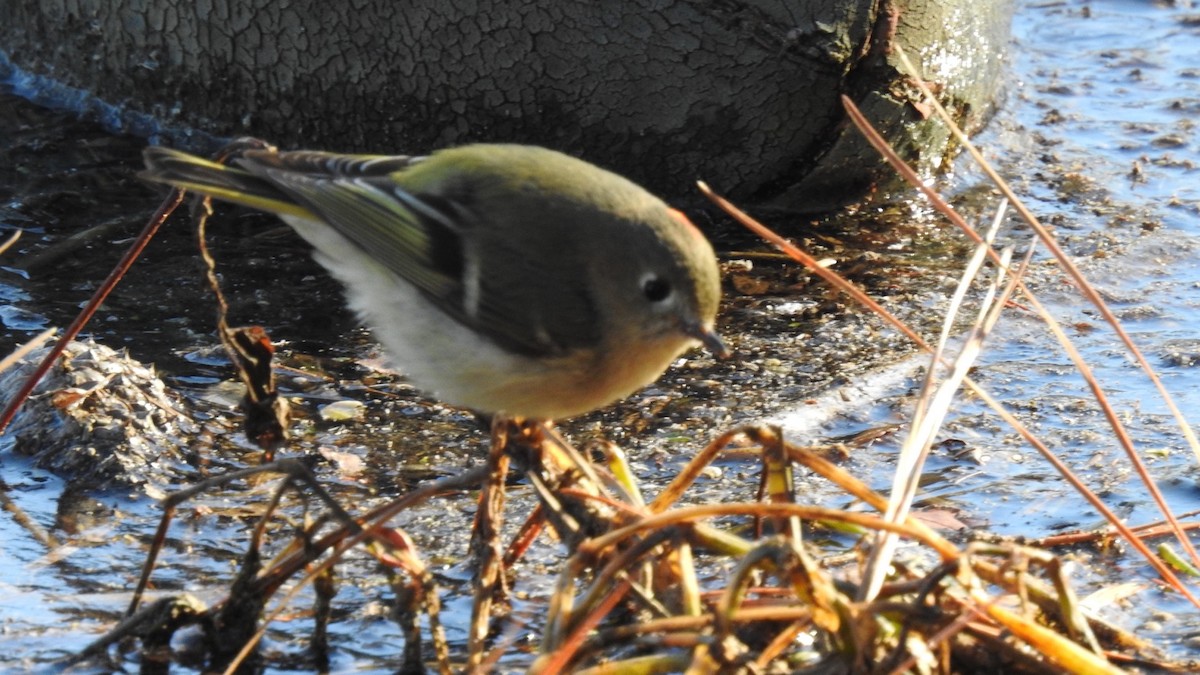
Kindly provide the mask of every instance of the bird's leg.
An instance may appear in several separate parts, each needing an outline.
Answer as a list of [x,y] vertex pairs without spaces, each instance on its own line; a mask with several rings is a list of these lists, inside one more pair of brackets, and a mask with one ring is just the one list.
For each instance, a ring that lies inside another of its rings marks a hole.
[[475,561],[474,602],[468,640],[468,671],[478,667],[483,659],[493,603],[507,596],[503,563],[504,551],[500,541],[505,495],[505,482],[509,466],[508,446],[510,432],[521,424],[521,420],[498,414],[493,418],[490,449],[487,461],[488,473],[481,490],[480,499],[474,523],[471,549]]

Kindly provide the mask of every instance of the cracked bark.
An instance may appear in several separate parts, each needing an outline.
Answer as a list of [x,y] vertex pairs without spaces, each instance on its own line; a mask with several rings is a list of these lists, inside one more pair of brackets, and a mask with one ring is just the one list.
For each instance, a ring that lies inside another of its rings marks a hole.
[[558,0],[552,3],[442,0],[323,2],[319,0],[43,0],[12,4],[0,29],[0,44],[12,66],[88,92],[126,112],[139,111],[168,124],[223,136],[256,135],[285,147],[317,147],[349,151],[412,153],[478,140],[536,143],[570,152],[620,172],[667,196],[692,194],[697,177],[738,199],[798,209],[825,208],[856,198],[878,183],[878,162],[845,124],[837,96],[846,92],[895,139],[903,153],[929,168],[947,153],[947,138],[934,124],[920,118],[886,48],[893,40],[920,58],[927,73],[968,127],[982,123],[998,90],[1011,13],[1009,0],[988,3],[924,0]]

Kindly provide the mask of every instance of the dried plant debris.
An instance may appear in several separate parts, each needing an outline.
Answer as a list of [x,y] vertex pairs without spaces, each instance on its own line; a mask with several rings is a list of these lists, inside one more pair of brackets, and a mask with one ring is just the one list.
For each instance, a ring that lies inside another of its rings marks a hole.
[[[179,397],[169,391],[152,367],[91,340],[69,343],[62,356],[38,386],[7,431],[16,452],[35,458],[37,465],[69,479],[73,484],[99,488],[114,482],[131,486],[160,485],[187,473],[184,461],[188,440],[196,434],[197,426],[184,410]],[[49,348],[38,349],[0,375],[0,390],[7,399],[21,385]]]

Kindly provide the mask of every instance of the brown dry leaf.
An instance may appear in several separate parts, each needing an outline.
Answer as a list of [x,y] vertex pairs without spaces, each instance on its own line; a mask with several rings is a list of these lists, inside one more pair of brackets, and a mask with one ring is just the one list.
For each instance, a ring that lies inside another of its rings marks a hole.
[[53,394],[50,399],[53,406],[59,410],[68,410],[74,407],[91,393],[89,390],[85,390],[78,388],[67,388],[58,391]]
[[957,518],[954,512],[946,509],[923,509],[925,510],[913,511],[911,515],[919,521],[927,525],[936,529],[949,530],[959,530],[969,527]]
[[731,282],[735,290],[744,295],[764,295],[771,292],[772,285],[767,281],[761,278],[747,275],[735,274],[730,277]]

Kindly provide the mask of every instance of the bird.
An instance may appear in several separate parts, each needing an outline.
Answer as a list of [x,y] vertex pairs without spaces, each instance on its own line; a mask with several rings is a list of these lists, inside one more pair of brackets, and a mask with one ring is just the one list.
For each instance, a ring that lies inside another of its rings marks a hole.
[[533,145],[479,143],[439,150],[423,156],[343,154],[319,151],[280,151],[271,146],[240,151],[224,164],[158,145],[145,148],[142,178],[277,215],[313,247],[315,259],[345,286],[348,303],[375,336],[394,365],[421,391],[444,403],[484,413],[545,420],[567,419],[600,409],[656,380],[685,351],[700,344],[722,359],[730,353],[714,327],[722,286],[712,244],[686,216],[632,181],[568,154]]

